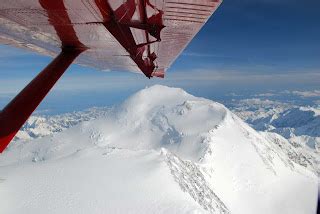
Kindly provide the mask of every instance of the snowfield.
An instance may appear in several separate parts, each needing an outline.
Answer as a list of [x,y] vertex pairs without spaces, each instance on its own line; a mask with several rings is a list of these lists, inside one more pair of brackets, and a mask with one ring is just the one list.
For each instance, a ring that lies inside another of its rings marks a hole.
[[306,146],[318,153],[320,153],[320,105],[315,107],[305,106],[299,106],[287,103],[283,103],[278,101],[255,99],[245,99],[239,101],[232,107],[232,111],[236,113],[241,118],[251,125],[255,130],[273,132],[279,134],[289,140],[291,144],[302,147]]
[[[231,106],[232,111],[258,131],[274,142],[287,153],[291,160],[302,166],[312,169],[320,178],[320,114],[319,116],[320,106],[311,107],[309,106],[299,106],[288,103],[285,103],[277,101],[256,99],[247,99],[241,100],[232,105]],[[293,146],[288,146],[289,143]]]
[[202,98],[195,97],[180,89],[157,85],[140,91],[129,98],[122,104],[111,109],[92,109],[82,113],[74,113],[51,117],[34,117],[29,120],[13,143],[0,156],[0,213],[12,214],[21,213],[151,213],[201,213],[268,214],[272,213],[309,214],[316,213],[318,182],[316,162],[304,161],[303,155],[284,138],[274,133],[257,132],[221,104]]

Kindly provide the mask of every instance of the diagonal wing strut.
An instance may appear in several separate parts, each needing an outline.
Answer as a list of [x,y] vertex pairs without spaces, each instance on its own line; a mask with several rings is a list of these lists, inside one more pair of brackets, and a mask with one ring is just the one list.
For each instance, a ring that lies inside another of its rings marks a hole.
[[[39,0],[40,5],[47,13],[48,20],[50,24],[54,29],[61,42],[61,53],[41,72],[0,112],[0,154],[7,147],[16,134],[33,112],[72,63],[81,53],[89,48],[80,41],[77,35],[63,0]],[[95,0],[96,5],[103,17],[103,25],[115,38],[129,54],[131,58],[148,78],[155,77],[163,77],[162,71],[157,69],[157,65],[154,62],[157,57],[155,53],[150,51],[150,44],[161,41],[160,37],[160,33],[163,28],[162,19],[163,12],[155,7],[147,0],[140,0],[136,2],[135,0],[128,0],[115,10],[112,9],[107,0]],[[131,27],[145,31],[145,43],[137,44],[131,31]],[[146,9],[147,5],[156,11],[154,15],[147,17],[147,13]],[[136,11],[139,11],[140,20],[131,20]],[[61,11],[58,18],[55,11]],[[151,42],[150,35],[156,39]]]
[[77,49],[64,49],[56,58],[25,87],[0,113],[0,153],[4,150],[22,126],[36,108],[48,93],[58,80],[63,75],[66,70],[75,59],[83,50]]

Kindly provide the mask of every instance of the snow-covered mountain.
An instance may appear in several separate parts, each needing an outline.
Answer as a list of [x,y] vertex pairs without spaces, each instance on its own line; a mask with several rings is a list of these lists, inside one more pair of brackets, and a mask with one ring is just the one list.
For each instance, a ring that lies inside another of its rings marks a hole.
[[51,116],[43,115],[31,116],[23,126],[17,134],[14,141],[21,140],[27,140],[34,139],[42,137],[65,130],[78,124],[85,121],[89,121],[107,115],[110,110],[109,108],[92,108],[85,111],[68,113],[66,114]]
[[[317,172],[318,176],[320,175],[320,107],[300,106],[288,103],[266,99],[254,98],[252,99],[246,99],[240,100],[231,105],[232,111],[249,124],[256,130],[260,131],[260,133],[268,138],[273,140],[276,144],[282,148],[286,148],[285,150],[292,161],[304,166],[313,168],[313,170]],[[294,147],[287,147],[288,142]]]
[[33,117],[19,134],[17,138],[4,153],[0,155],[0,213],[223,213],[315,213],[317,196],[317,167],[314,162],[304,161],[303,157],[310,153],[302,154],[285,139],[276,134],[258,133],[234,114],[221,104],[205,99],[195,97],[180,89],[158,86],[154,86],[136,93],[122,104],[111,109],[94,109],[81,113],[75,113],[52,117]]
[[283,103],[276,101],[256,99],[244,99],[246,100],[241,100],[234,106],[232,106],[232,111],[236,113],[241,118],[251,125],[255,129],[261,131],[265,131],[277,133],[287,139],[296,147],[308,147],[320,156],[320,106],[317,107],[301,106],[292,105],[287,103]]

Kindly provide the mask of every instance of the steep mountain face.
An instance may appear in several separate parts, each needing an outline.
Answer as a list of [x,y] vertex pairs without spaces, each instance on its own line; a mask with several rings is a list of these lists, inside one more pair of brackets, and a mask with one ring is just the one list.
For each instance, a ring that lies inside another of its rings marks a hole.
[[60,132],[78,124],[85,121],[89,121],[104,116],[109,112],[109,108],[92,108],[85,111],[80,112],[76,112],[59,115],[51,116],[31,116],[24,125],[21,129],[16,136],[15,140],[27,140],[34,139],[46,136],[55,133]]
[[275,101],[256,99],[248,99],[246,100],[242,100],[232,107],[232,110],[240,117],[248,123],[255,129],[261,131],[265,131],[277,133],[287,139],[295,147],[303,147],[307,149],[309,148],[319,155],[320,151],[320,107],[314,107],[297,106],[286,103],[283,103]]
[[0,157],[0,202],[6,199],[6,203],[0,206],[0,213],[91,213],[146,213],[315,213],[317,196],[317,186],[316,167],[297,158],[298,154],[290,156],[296,150],[284,138],[280,140],[275,136],[257,132],[222,105],[206,99],[194,97],[180,89],[170,88],[162,86],[154,86],[136,93],[122,104],[111,109],[92,109],[83,114],[77,113],[43,119],[35,118],[26,125],[15,141]]
[[316,109],[310,108],[304,108],[300,107],[302,108],[296,108],[290,109],[281,113],[278,118],[272,121],[271,125],[280,130],[281,129],[290,128],[294,129],[293,133],[292,134],[300,136],[303,135],[307,135],[313,137],[319,137],[320,135],[320,115],[318,114]]
[[[320,176],[320,119],[319,108],[309,107],[301,107],[276,101],[256,99],[245,99],[238,102],[232,107],[232,111],[236,113],[240,117],[251,125],[255,129],[261,131],[261,134],[272,141],[284,151],[292,161],[302,166],[310,169]],[[288,146],[289,142],[292,146]]]

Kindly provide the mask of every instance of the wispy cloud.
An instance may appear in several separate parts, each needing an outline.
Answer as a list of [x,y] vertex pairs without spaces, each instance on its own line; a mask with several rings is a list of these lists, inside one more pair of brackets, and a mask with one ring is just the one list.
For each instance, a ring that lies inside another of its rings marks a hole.
[[213,58],[220,57],[218,58],[224,57],[226,57],[221,55],[215,54],[209,54],[194,52],[184,52],[180,55],[184,56],[197,57],[204,57]]
[[37,55],[25,49],[21,49],[12,47],[10,45],[10,47],[6,45],[0,45],[0,58],[8,58],[22,56],[24,56]]
[[279,82],[307,82],[320,83],[320,72],[312,72],[314,71],[306,72],[307,71],[299,72],[288,72],[280,73],[282,72],[274,73],[269,73],[249,72],[234,70],[225,70],[203,69],[194,69],[192,70],[188,70],[170,73],[168,73],[168,76],[177,80],[192,80],[215,81],[224,81],[247,82],[249,83],[255,81],[261,82],[261,80],[265,84],[272,84],[274,81]]
[[278,101],[275,101],[267,99],[254,98],[250,98],[248,99],[243,99],[239,101],[242,104],[250,105],[251,106],[255,105],[255,106],[259,105],[268,106],[273,106],[280,105],[284,104]]
[[185,51],[187,52],[184,52],[180,55],[183,56],[193,58],[202,58],[206,60],[211,59],[225,60],[232,61],[244,61],[249,62],[250,60],[250,59],[245,57],[233,56],[232,54],[228,55],[224,54],[215,54],[209,53],[195,52],[191,52]]
[[292,94],[302,97],[320,97],[320,90],[315,90],[311,91],[292,91]]
[[276,96],[276,94],[274,93],[266,92],[268,93],[263,93],[255,95],[257,97],[269,97]]

